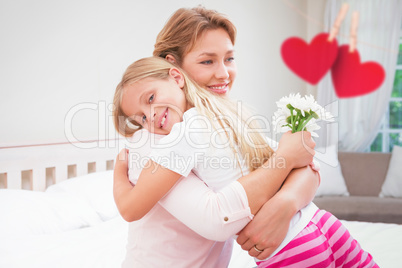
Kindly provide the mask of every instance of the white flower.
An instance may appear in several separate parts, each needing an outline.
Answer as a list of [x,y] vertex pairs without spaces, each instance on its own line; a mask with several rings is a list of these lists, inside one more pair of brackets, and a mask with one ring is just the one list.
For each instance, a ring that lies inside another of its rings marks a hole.
[[273,118],[273,123],[274,131],[279,132],[286,132],[290,130],[294,133],[295,132],[305,130],[311,132],[312,136],[319,137],[314,131],[321,128],[317,125],[317,120],[329,121],[330,122],[334,121],[333,116],[317,103],[312,95],[301,97],[299,93],[296,94],[291,94],[287,97],[283,97],[276,103],[278,107],[278,111],[275,112]]

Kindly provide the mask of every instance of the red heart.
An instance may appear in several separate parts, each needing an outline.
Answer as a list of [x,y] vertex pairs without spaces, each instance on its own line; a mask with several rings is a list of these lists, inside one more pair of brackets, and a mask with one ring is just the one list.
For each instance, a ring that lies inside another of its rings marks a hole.
[[370,93],[377,89],[381,85],[385,78],[385,72],[381,65],[375,62],[370,62],[360,63],[360,56],[358,51],[349,52],[349,45],[343,45],[339,47],[337,59],[332,67],[331,72],[332,79],[337,96],[340,98],[354,97]]
[[313,85],[317,83],[327,72],[329,70],[336,59],[338,51],[338,47],[336,39],[331,42],[328,41],[328,33],[322,33],[315,36],[310,45],[306,43],[302,38],[294,37],[285,40],[281,47],[281,55],[286,65],[295,73],[300,77]]

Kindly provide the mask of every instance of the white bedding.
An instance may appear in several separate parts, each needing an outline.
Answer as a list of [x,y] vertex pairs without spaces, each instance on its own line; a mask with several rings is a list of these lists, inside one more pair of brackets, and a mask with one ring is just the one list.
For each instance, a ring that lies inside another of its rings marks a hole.
[[[0,190],[0,267],[110,267],[119,267],[124,257],[127,231],[127,224],[118,214],[113,202],[112,191],[112,171],[94,173],[69,180],[51,187],[44,193],[19,190]],[[390,224],[342,221],[354,237],[359,241],[363,248],[371,253],[380,267],[385,268],[401,267],[402,261],[402,225]],[[253,259],[246,254],[239,246],[235,245],[230,267],[246,268],[255,266]],[[77,215],[71,216],[71,210],[77,210]],[[66,212],[70,218],[66,224]]]

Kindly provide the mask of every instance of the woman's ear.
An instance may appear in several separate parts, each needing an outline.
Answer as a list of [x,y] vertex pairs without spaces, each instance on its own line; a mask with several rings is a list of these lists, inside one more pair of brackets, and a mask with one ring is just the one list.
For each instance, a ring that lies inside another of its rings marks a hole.
[[172,67],[169,71],[169,75],[174,79],[181,89],[182,88],[184,87],[184,77],[180,70],[174,67]]
[[169,54],[167,55],[166,55],[165,59],[169,62],[173,64],[176,64],[176,60],[175,60],[174,56],[173,56]]

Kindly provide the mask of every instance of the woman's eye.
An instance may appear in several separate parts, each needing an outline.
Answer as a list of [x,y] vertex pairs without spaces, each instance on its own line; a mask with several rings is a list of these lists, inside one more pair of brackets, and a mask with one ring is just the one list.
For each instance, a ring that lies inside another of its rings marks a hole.
[[212,60],[205,60],[207,61],[202,61],[201,64],[203,64],[208,65],[213,63]]
[[146,116],[144,115],[143,114],[142,120],[142,124],[144,124],[146,120]]
[[154,99],[154,95],[151,95],[150,99],[149,97],[149,103],[151,103]]
[[234,57],[230,57],[225,61],[232,62],[236,59]]

